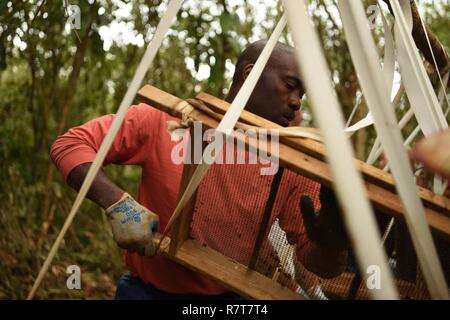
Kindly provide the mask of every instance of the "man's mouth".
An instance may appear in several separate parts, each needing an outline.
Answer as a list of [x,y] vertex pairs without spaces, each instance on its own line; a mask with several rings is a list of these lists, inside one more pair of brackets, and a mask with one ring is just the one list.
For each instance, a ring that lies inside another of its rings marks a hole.
[[284,114],[283,117],[289,122],[293,120],[294,120],[295,116],[295,113],[291,113],[287,114]]
[[289,126],[290,122],[291,122],[290,117],[284,116],[282,116],[282,120],[280,124],[284,127]]

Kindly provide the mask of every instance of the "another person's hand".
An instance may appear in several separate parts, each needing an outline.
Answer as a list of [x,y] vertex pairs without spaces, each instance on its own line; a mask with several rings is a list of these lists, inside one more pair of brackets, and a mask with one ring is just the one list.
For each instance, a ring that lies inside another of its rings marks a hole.
[[347,233],[342,220],[342,213],[333,190],[323,185],[322,184],[320,194],[321,208],[319,211],[315,211],[312,199],[307,195],[303,195],[300,200],[300,207],[306,231],[309,238],[318,245],[327,248],[339,250],[344,250],[348,248],[349,244]]
[[423,138],[416,143],[411,154],[414,158],[424,164],[425,168],[432,172],[437,173],[445,178],[450,179],[450,130],[445,130],[434,134],[426,138]]
[[115,203],[105,210],[112,228],[113,237],[118,246],[131,252],[136,252],[143,256],[151,256],[155,255],[156,247],[153,240],[153,234],[159,229],[159,217],[140,204],[128,194],[124,193],[122,197]]

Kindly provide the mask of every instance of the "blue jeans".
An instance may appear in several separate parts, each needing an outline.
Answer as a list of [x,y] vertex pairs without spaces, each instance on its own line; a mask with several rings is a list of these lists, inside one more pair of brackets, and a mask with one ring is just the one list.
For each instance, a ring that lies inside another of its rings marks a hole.
[[210,295],[192,294],[175,294],[162,291],[154,287],[153,285],[144,283],[139,277],[133,277],[130,273],[126,273],[120,277],[115,296],[115,300],[242,300],[243,298],[236,294],[231,292],[225,294],[209,296]]

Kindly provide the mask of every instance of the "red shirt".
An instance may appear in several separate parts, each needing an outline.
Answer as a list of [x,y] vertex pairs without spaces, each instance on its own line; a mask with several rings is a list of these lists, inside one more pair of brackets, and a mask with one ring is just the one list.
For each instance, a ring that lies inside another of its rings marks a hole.
[[[260,176],[260,165],[224,165],[214,164],[199,187],[191,233],[194,238],[242,263],[247,264],[251,255],[273,176]],[[137,197],[137,201],[160,216],[160,232],[164,229],[176,205],[183,165],[171,162],[171,150],[177,143],[172,141],[167,130],[167,121],[177,119],[145,104],[139,104],[130,108],[106,158],[104,164],[138,165],[143,169]],[[137,254],[126,252],[126,262],[128,269],[145,281],[164,291],[178,293],[222,294],[228,290],[203,276],[175,263],[161,255],[151,258],[142,257]],[[318,196],[320,185],[310,180],[285,170],[275,202],[267,233],[276,217],[287,236],[289,242],[297,245],[297,255],[300,261],[307,265],[307,259],[317,248],[307,237],[304,231],[298,205],[301,194],[309,194],[314,200],[315,206],[319,206]],[[92,162],[115,115],[106,115],[71,129],[55,141],[51,151],[51,157],[65,179],[73,168],[81,164]]]

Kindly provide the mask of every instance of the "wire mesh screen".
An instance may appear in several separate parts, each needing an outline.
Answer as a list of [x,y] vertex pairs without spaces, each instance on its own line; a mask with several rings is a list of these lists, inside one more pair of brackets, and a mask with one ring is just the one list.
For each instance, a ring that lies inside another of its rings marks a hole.
[[[350,248],[345,264],[339,275],[331,278],[325,272],[321,274],[320,269],[328,270],[330,266],[320,266],[311,272],[304,262],[308,262],[308,257],[317,245],[309,239],[304,227],[300,209],[300,197],[305,194],[310,196],[316,209],[320,208],[320,184],[281,167],[275,175],[261,175],[261,168],[268,165],[259,163],[249,163],[250,153],[245,150],[245,164],[213,164],[201,183],[197,193],[191,229],[191,237],[199,242],[252,269],[304,296],[314,299],[370,299],[368,286],[359,273],[359,269]],[[396,281],[398,291],[401,299],[425,299],[429,297],[417,260],[411,240],[404,222],[396,220],[384,243],[384,247]],[[441,261],[448,274],[449,254],[448,243],[437,239],[436,243],[441,256]],[[389,224],[391,217],[383,214],[377,214],[377,221],[382,235]],[[225,158],[225,153],[233,151],[236,159],[238,148],[227,146],[219,157]]]

